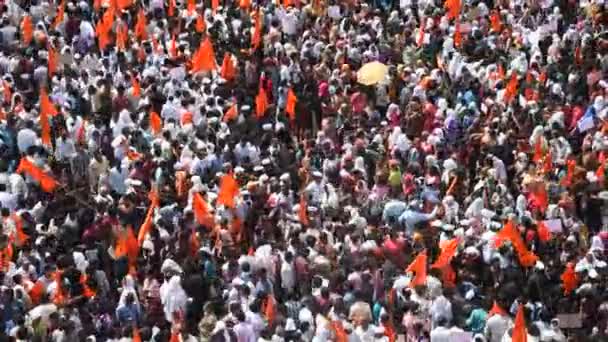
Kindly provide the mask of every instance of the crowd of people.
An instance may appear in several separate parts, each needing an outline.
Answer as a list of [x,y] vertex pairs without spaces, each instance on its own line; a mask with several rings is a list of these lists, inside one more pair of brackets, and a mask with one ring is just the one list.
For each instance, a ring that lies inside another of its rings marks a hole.
[[0,215],[0,341],[241,342],[285,341],[386,342],[457,342],[608,341],[607,184],[608,134],[608,3],[602,0],[203,0],[3,0],[0,6]]

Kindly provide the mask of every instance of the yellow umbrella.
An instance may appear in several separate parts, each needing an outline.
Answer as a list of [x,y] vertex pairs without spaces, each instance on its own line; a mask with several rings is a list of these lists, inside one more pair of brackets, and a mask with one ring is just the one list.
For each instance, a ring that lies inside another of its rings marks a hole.
[[360,84],[367,85],[372,85],[377,83],[383,80],[388,72],[388,66],[379,62],[375,61],[366,64],[361,67],[357,73],[357,79]]

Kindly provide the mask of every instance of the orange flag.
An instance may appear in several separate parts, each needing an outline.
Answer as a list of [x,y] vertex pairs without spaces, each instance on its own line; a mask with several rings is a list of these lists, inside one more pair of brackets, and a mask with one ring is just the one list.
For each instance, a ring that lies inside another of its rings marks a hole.
[[52,77],[55,73],[57,69],[58,58],[57,53],[53,47],[49,44],[48,47],[48,71],[49,77]]
[[510,240],[518,256],[520,264],[525,267],[532,267],[537,262],[538,258],[534,253],[528,250],[520,234],[515,225],[512,221],[508,221],[498,234],[496,236],[495,245],[499,248],[502,244],[504,240]]
[[241,9],[247,9],[251,7],[251,0],[240,0],[239,5]]
[[[255,50],[259,48],[262,42],[262,15],[259,9],[258,10],[254,16],[254,30],[253,34],[251,38],[251,43],[253,50]],[[242,5],[242,0],[241,3]]]
[[456,19],[460,15],[461,7],[461,0],[446,0],[444,4],[444,7],[447,11],[447,15],[448,19]]
[[527,337],[526,324],[524,314],[524,308],[523,304],[520,304],[515,318],[514,324],[511,335],[511,342],[527,342]]
[[410,282],[410,287],[414,287],[419,285],[423,285],[426,283],[427,271],[427,259],[426,250],[424,250],[418,254],[411,264],[407,267],[406,272],[414,272],[414,277]]
[[146,40],[147,38],[147,29],[146,16],[144,11],[141,7],[137,15],[137,19],[134,30],[135,35],[139,40],[140,41]]
[[132,94],[134,97],[138,97],[141,96],[141,87],[137,78],[132,73],[130,79],[131,77]]
[[544,182],[535,187],[530,197],[539,207],[539,208],[543,214],[544,213],[548,207],[549,201],[548,196]]
[[179,55],[178,54],[176,43],[176,37],[174,33],[172,36],[169,49],[170,58],[175,58]]
[[504,316],[507,316],[507,312],[502,308],[500,307],[496,301],[494,301],[491,309],[488,314],[489,318],[490,317],[496,314]]
[[605,176],[605,171],[606,163],[607,162],[603,161],[598,168],[595,173],[598,178],[598,179],[603,180]]
[[335,336],[336,342],[348,342],[349,338],[343,326],[341,321],[333,320],[330,324]]
[[448,266],[452,259],[455,255],[457,251],[459,243],[457,238],[455,238],[444,242],[440,248],[441,252],[437,259],[431,266],[431,268],[443,268],[446,266]]
[[12,92],[11,88],[9,84],[6,80],[3,80],[3,98],[5,103],[9,103],[10,104],[12,100]]
[[507,85],[505,90],[504,97],[506,103],[510,103],[515,97],[517,95],[518,89],[518,84],[517,75],[515,71],[513,71],[511,75],[511,77]]
[[196,255],[199,250],[201,245],[197,234],[195,229],[192,229],[189,238],[189,243],[190,253],[192,257],[196,256]]
[[49,147],[52,147],[50,126],[47,111],[41,109],[39,117],[39,121],[41,129],[41,140],[43,144]]
[[198,223],[210,229],[214,227],[214,221],[213,217],[210,212],[208,205],[200,193],[194,193],[192,199],[192,208],[196,219]]
[[161,118],[158,113],[157,113],[153,111],[150,114],[149,121],[150,119],[150,125],[152,132],[156,135],[160,134],[162,130],[162,122]]
[[192,15],[196,10],[196,1],[194,0],[188,0],[187,3],[187,9],[188,15]]
[[540,83],[540,85],[544,85],[547,79],[547,75],[545,70],[543,70],[540,74],[538,79]]
[[25,15],[22,20],[21,25],[21,33],[22,41],[23,45],[28,46],[29,46],[33,38],[33,26],[32,19],[30,15]]
[[544,159],[543,164],[543,173],[547,174],[551,172],[553,167],[553,162],[551,150],[549,148],[549,150]]
[[289,117],[291,121],[294,121],[296,117],[295,107],[298,100],[292,88],[288,88],[286,106],[285,110]]
[[458,176],[455,176],[449,186],[447,190],[446,191],[446,196],[449,195],[450,195],[455,191],[458,180]]
[[219,8],[219,0],[211,0],[211,5],[214,15],[217,11],[218,6]]
[[178,332],[172,331],[171,334],[169,342],[181,342],[181,340]]
[[116,38],[116,47],[117,47],[119,51],[124,51],[126,48],[127,43],[128,39],[128,29],[126,23],[122,23],[117,27]]
[[274,296],[270,295],[268,295],[265,302],[264,309],[264,314],[269,326],[272,326],[274,322],[276,314],[275,301]]
[[491,27],[492,31],[497,32],[501,32],[502,26],[501,18],[500,14],[497,10],[493,10],[491,15],[490,16]]
[[454,36],[453,38],[454,42],[454,46],[459,49],[462,45],[462,34],[460,30],[460,25],[458,21],[455,26]]
[[43,87],[40,92],[40,109],[41,113],[44,112],[48,115],[50,116],[54,116],[58,115],[58,112],[55,106],[51,101],[45,89]]
[[142,246],[146,236],[153,226],[154,210],[159,206],[160,200],[157,193],[155,191],[151,191],[148,196],[151,202],[149,207],[144,221],[138,232],[137,241],[140,247]]
[[200,13],[197,17],[195,24],[195,28],[198,33],[202,33],[206,31],[206,24],[201,14]]
[[175,0],[169,0],[168,3],[167,13],[169,17],[173,17],[175,14],[175,7],[176,5]]
[[416,41],[417,46],[421,48],[424,43],[425,33],[425,27],[424,29],[425,23],[425,18],[422,18],[421,20],[417,38]]
[[96,292],[88,286],[87,279],[88,281],[88,276],[85,274],[81,274],[80,281],[78,282],[82,285],[83,289],[83,295],[87,298],[91,298],[95,296]]
[[130,7],[132,5],[132,1],[130,0],[116,0],[116,4],[119,10],[123,10]]
[[564,289],[564,295],[568,295],[578,287],[578,276],[576,275],[575,268],[574,264],[571,262],[567,263],[565,271],[561,274],[562,285]]
[[567,187],[571,186],[572,184],[575,168],[576,170],[576,161],[573,159],[569,159],[567,162],[567,172],[566,176],[562,179],[561,184],[562,186]]
[[256,117],[259,118],[263,118],[268,108],[268,101],[266,93],[263,87],[260,87],[258,95],[257,95],[255,100],[256,104]]
[[238,115],[237,106],[236,104],[233,104],[224,115],[223,119],[221,120],[224,122],[228,122],[237,118]]
[[235,208],[235,199],[239,192],[239,186],[237,182],[232,173],[230,173],[221,177],[220,186],[217,199],[217,205],[222,204],[230,208]]
[[211,71],[216,69],[215,55],[212,43],[210,37],[206,37],[205,40],[201,41],[200,47],[193,57],[192,72]]
[[17,173],[22,173],[24,172],[28,174],[33,178],[40,183],[40,187],[46,192],[53,192],[58,185],[56,179],[48,175],[38,167],[28,160],[27,158],[23,157],[19,163],[19,167],[17,169]]
[[66,299],[65,295],[64,290],[61,285],[62,281],[61,279],[62,273],[61,271],[56,271],[53,276],[56,286],[55,292],[52,299],[54,304],[59,305],[63,305]]
[[226,52],[222,63],[220,74],[222,78],[229,82],[235,79],[236,75],[236,72],[234,64],[232,60],[232,57],[230,53]]
[[132,342],[142,342],[142,341],[139,330],[136,326],[133,326],[132,337]]
[[37,280],[34,285],[29,291],[29,295],[31,300],[33,304],[37,305],[40,301],[42,297],[45,292],[45,287],[41,280]]
[[57,13],[54,19],[52,27],[55,29],[62,23],[63,23],[65,16],[65,0],[62,0],[57,10]]
[[309,221],[307,213],[307,207],[308,207],[306,199],[304,194],[302,194],[300,199],[298,215],[299,220],[302,225],[307,226],[309,223]]
[[547,226],[544,222],[545,221],[539,221],[537,224],[537,230],[538,236],[540,241],[546,242],[551,240],[552,237],[551,232]]

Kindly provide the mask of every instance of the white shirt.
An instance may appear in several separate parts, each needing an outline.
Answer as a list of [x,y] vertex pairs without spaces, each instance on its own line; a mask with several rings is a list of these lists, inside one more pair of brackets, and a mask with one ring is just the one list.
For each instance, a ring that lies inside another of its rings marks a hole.
[[17,144],[18,148],[21,153],[25,153],[29,147],[36,145],[36,142],[38,138],[36,134],[33,130],[26,128],[21,130],[20,130],[17,135]]
[[15,210],[17,207],[17,198],[15,195],[5,191],[1,192],[0,193],[0,204],[1,204],[3,208],[8,208],[11,212]]
[[295,271],[293,266],[294,265],[284,261],[281,265],[281,271],[280,269],[281,274],[282,288],[286,290],[288,293],[292,292],[292,291],[296,284],[295,273]]
[[450,342],[450,337],[451,333],[450,330],[445,327],[438,327],[434,329],[433,329],[430,334],[431,342]]
[[496,314],[487,319],[484,334],[488,341],[489,342],[500,342],[503,336],[507,330],[510,324],[511,319],[509,317]]

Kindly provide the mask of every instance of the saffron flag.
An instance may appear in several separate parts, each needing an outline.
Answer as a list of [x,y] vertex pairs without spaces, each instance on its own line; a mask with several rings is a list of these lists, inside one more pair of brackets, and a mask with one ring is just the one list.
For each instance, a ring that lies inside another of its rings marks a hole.
[[192,68],[192,72],[211,71],[216,69],[215,55],[212,43],[210,38],[206,37],[201,43],[199,49],[193,57]]
[[137,97],[141,96],[141,87],[139,82],[136,76],[132,74],[131,75],[131,76],[132,96]]
[[510,79],[506,87],[504,95],[504,99],[505,103],[509,103],[514,99],[517,94],[518,90],[518,84],[517,75],[515,71],[513,71],[511,75]]
[[220,183],[220,187],[217,200],[217,205],[221,204],[227,206],[225,207],[234,208],[235,206],[235,199],[239,192],[239,186],[237,182],[232,173],[222,176]]
[[197,17],[195,24],[195,28],[198,33],[202,33],[206,31],[206,24],[201,14],[200,13]]
[[426,283],[427,271],[427,259],[426,250],[424,250],[418,254],[411,264],[407,267],[406,272],[414,272],[414,277],[410,282],[410,287],[414,287],[419,285],[423,285]]
[[527,337],[526,324],[524,314],[524,308],[523,304],[520,304],[515,318],[514,324],[511,335],[511,342],[527,342]]
[[449,265],[452,259],[455,255],[459,244],[458,239],[454,238],[443,243],[440,248],[441,252],[437,259],[431,266],[431,268],[443,268]]
[[193,15],[193,14],[196,10],[196,1],[194,0],[188,0],[187,3],[187,11],[188,15]]
[[333,331],[335,336],[336,342],[348,342],[349,338],[340,320],[333,320],[335,321],[331,321],[330,325]]
[[567,172],[566,176],[562,179],[561,184],[562,186],[567,187],[571,186],[574,176],[574,172],[576,168],[576,161],[573,159],[569,159],[566,164],[567,168]]
[[447,11],[447,15],[448,19],[456,19],[460,15],[461,7],[461,0],[446,0],[444,4],[444,7]]
[[503,316],[507,316],[507,312],[502,308],[500,307],[496,301],[495,302],[494,300],[493,305],[488,314],[489,318],[490,317],[496,314]]
[[33,38],[33,25],[31,16],[27,15],[25,15],[22,20],[21,25],[21,33],[22,41],[23,45],[28,46],[29,46]]
[[48,71],[49,77],[52,77],[56,72],[57,68],[58,58],[57,53],[53,47],[49,44],[48,47]]
[[286,106],[285,110],[288,115],[290,120],[294,121],[296,117],[295,107],[298,100],[292,88],[288,88]]
[[424,27],[425,23],[425,19],[423,18],[420,23],[419,31],[418,32],[418,36],[416,42],[417,46],[420,47],[424,44],[425,33],[425,29]]
[[133,327],[132,336],[132,342],[142,342],[142,341],[139,330],[136,326]]
[[561,275],[562,284],[564,291],[564,295],[568,295],[578,287],[578,277],[576,274],[574,264],[571,262],[567,263],[565,271]]
[[276,315],[275,301],[274,296],[270,295],[268,295],[265,302],[264,309],[264,314],[269,326],[272,326],[274,322]]
[[236,119],[238,115],[237,106],[238,105],[234,104],[226,111],[222,120],[224,122],[228,122]]
[[150,127],[153,133],[156,135],[160,134],[162,130],[162,120],[159,114],[153,111],[150,114],[150,119],[149,117],[150,123]]
[[460,29],[460,23],[458,22],[456,22],[454,31],[454,35],[453,39],[454,43],[454,47],[459,48],[462,46],[462,42],[463,38],[462,37],[462,33]]
[[140,41],[146,40],[147,38],[147,26],[145,13],[142,7],[140,9],[137,15],[137,20],[135,25],[134,32],[136,37]]
[[195,218],[199,224],[203,225],[209,229],[213,228],[214,221],[209,209],[208,205],[200,193],[194,193],[192,199],[192,207],[194,214]]
[[234,64],[232,60],[232,57],[230,53],[226,52],[222,63],[220,74],[222,78],[229,82],[235,79],[236,75],[236,72]]
[[304,194],[302,194],[300,200],[299,205],[298,216],[299,220],[302,225],[307,226],[309,223],[307,212],[307,205],[308,207]]
[[268,108],[268,101],[266,93],[264,88],[260,86],[259,92],[255,99],[256,105],[256,118],[260,118],[264,117],[266,112]]
[[502,25],[500,13],[496,10],[493,10],[490,16],[491,29],[495,32],[501,32],[502,28]]
[[51,176],[47,174],[42,170],[36,166],[25,157],[20,159],[20,163],[16,171],[18,173],[27,173],[40,184],[41,188],[46,192],[53,192],[58,185],[57,181]]
[[125,51],[128,40],[128,29],[126,23],[122,23],[118,25],[116,35],[116,47],[117,47],[119,51]]
[[62,23],[63,23],[65,16],[65,0],[62,0],[57,10],[57,13],[54,19],[52,27],[55,29]]
[[538,236],[540,241],[545,242],[550,241],[552,236],[551,232],[547,226],[544,222],[545,221],[539,221],[537,224],[537,230]]
[[262,40],[262,16],[260,11],[259,8],[255,15],[254,20],[254,30],[253,34],[251,38],[251,43],[253,50],[254,50],[258,49],[261,44]]

